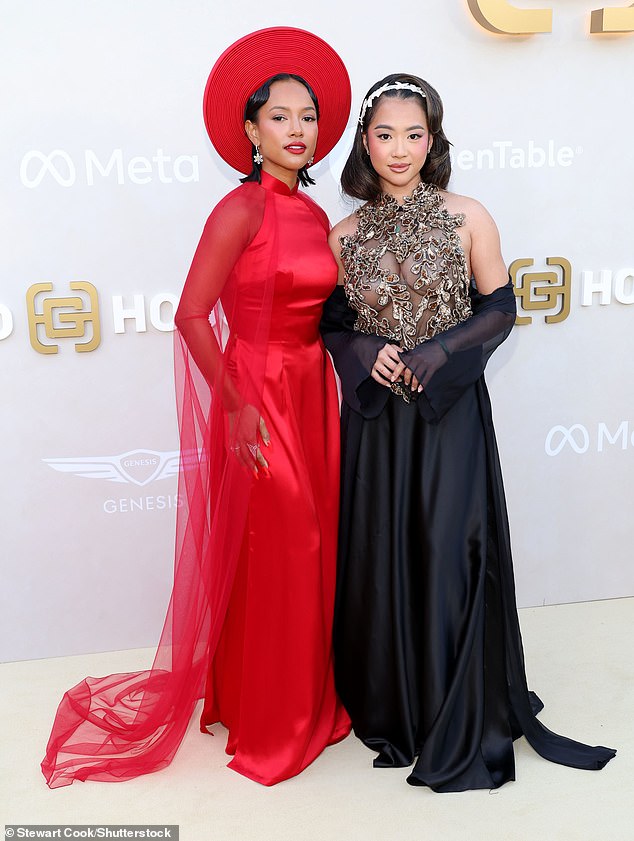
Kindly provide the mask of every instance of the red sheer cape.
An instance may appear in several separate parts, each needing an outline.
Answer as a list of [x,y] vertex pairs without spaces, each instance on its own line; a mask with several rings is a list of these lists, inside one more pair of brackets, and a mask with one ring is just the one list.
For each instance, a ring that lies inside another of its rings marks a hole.
[[[165,622],[151,669],[96,678],[89,677],[65,693],[57,711],[42,767],[49,788],[69,785],[75,780],[121,781],[161,769],[170,763],[183,737],[198,699],[203,696],[206,674],[222,628],[243,535],[252,475],[229,450],[234,443],[227,419],[248,405],[260,410],[278,249],[274,225],[260,231],[270,193],[249,182],[233,191],[219,203],[207,221],[190,269],[176,317],[175,374],[181,453],[178,493],[182,504],[177,513],[174,582]],[[248,370],[239,370],[231,362],[230,346],[238,332],[249,337],[251,348]],[[239,308],[234,275],[239,264],[241,277],[250,277],[248,323]]]

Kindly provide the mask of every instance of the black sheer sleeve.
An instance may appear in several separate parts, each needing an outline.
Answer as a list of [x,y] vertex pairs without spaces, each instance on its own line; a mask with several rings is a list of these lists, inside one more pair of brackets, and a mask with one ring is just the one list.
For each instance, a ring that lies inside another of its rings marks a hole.
[[373,380],[370,373],[379,351],[386,343],[387,339],[374,335],[365,334],[354,330],[356,312],[349,304],[342,286],[338,285],[325,303],[320,328],[326,347],[331,354],[341,382],[343,398],[349,406],[367,418],[376,417],[382,410],[390,393],[388,389]]
[[[417,404],[422,416],[430,423],[438,422],[470,385],[480,378],[492,353],[508,336],[513,326],[516,313],[516,299],[511,281],[487,296],[472,290],[473,316],[466,321],[400,355],[402,359],[423,386],[423,392],[417,395]],[[349,406],[367,418],[375,417],[381,412],[391,391],[373,380],[370,373],[378,352],[386,342],[386,338],[354,331],[356,312],[349,304],[342,286],[338,286],[325,303],[320,327],[326,347],[331,354],[342,385],[343,398]]]
[[516,302],[512,281],[485,296],[472,290],[473,315],[468,320],[401,354],[401,358],[423,386],[423,390],[417,401],[421,414],[430,422],[438,421],[445,414],[468,387],[480,378],[492,353],[510,334],[516,315]]

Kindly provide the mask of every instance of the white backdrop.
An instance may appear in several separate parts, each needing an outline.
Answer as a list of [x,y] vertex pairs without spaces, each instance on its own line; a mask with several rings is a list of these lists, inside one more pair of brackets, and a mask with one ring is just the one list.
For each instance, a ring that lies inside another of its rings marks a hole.
[[[553,32],[530,35],[495,35],[476,22],[466,0],[403,0],[396,6],[323,0],[307,11],[285,0],[239,0],[224,7],[216,0],[95,0],[0,2],[2,238],[0,296],[0,433],[3,450],[0,535],[3,567],[1,658],[18,659],[150,645],[158,638],[170,588],[176,497],[174,457],[177,441],[173,395],[171,317],[204,221],[216,201],[238,182],[209,145],[200,112],[204,85],[214,60],[229,43],[256,28],[284,24],[310,29],[336,47],[351,71],[355,111],[347,134],[330,158],[315,168],[319,183],[311,192],[335,221],[349,211],[336,186],[362,96],[371,83],[389,72],[413,72],[429,80],[444,97],[447,135],[455,143],[453,190],[478,197],[498,220],[506,261],[528,261],[515,274],[531,324],[519,325],[488,367],[508,496],[519,602],[528,605],[633,595],[634,573],[630,558],[634,527],[629,507],[634,449],[631,373],[634,266],[632,219],[634,35],[590,34],[590,4],[577,0],[553,0]],[[545,309],[535,309],[536,291],[549,283],[542,272],[553,272]],[[545,0],[522,8],[546,7]]]

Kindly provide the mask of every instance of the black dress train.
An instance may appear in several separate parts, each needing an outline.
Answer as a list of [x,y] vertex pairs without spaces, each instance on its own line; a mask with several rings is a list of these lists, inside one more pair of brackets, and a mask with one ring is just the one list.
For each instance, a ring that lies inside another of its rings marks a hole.
[[[359,209],[357,232],[341,240],[345,279],[326,304],[321,328],[342,382],[342,481],[339,559],[334,632],[336,686],[359,738],[378,754],[374,766],[413,766],[407,782],[443,792],[497,787],[514,778],[513,739],[524,734],[535,750],[547,759],[573,767],[600,769],[616,754],[612,749],[587,746],[550,732],[534,717],[543,705],[527,687],[516,605],[506,505],[488,392],[482,374],[489,355],[509,334],[516,311],[511,284],[485,297],[472,290],[457,229],[465,219],[448,214],[438,189],[422,183],[401,207],[388,195]],[[415,398],[399,383],[389,390],[368,377],[377,352],[387,340],[405,348],[402,358],[427,387]]]

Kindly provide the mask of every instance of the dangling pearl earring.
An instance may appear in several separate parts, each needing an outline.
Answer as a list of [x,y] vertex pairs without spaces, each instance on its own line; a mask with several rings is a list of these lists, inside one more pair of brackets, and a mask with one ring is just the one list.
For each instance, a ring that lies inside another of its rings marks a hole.
[[255,145],[255,150],[256,150],[253,156],[253,160],[255,164],[261,165],[262,164],[264,159],[259,149],[259,145]]

